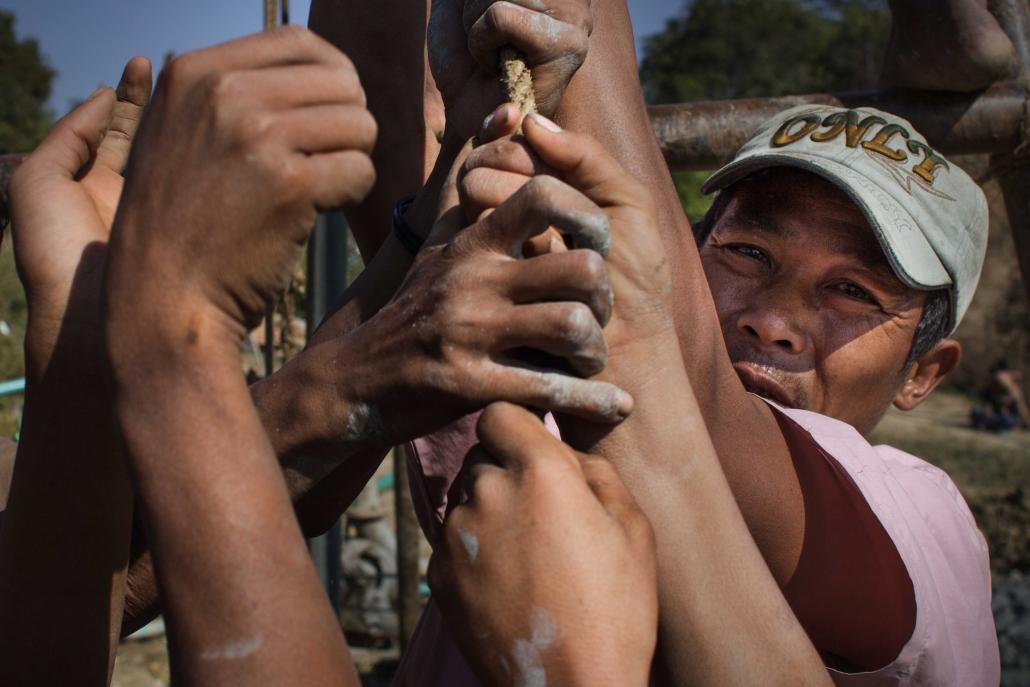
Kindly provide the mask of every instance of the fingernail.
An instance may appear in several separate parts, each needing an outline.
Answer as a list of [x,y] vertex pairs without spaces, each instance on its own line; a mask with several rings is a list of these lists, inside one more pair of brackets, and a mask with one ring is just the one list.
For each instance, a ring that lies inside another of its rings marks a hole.
[[620,418],[625,419],[631,414],[634,406],[634,398],[628,393],[619,389],[616,405],[616,408]]
[[549,131],[557,133],[562,131],[561,127],[551,120],[537,113],[533,113],[528,116],[537,124]]
[[482,126],[483,130],[487,130],[495,125],[503,125],[506,123],[508,116],[507,108],[500,107],[489,114],[484,120]]
[[99,96],[102,92],[106,90],[106,86],[101,86],[96,89],[89,97],[87,100],[92,100]]

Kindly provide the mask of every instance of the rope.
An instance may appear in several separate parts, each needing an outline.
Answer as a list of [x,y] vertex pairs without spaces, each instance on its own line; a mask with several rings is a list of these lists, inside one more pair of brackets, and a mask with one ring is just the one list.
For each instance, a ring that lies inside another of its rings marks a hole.
[[531,71],[527,66],[523,56],[511,48],[503,48],[500,53],[502,80],[505,86],[509,101],[517,105],[523,116],[537,112]]

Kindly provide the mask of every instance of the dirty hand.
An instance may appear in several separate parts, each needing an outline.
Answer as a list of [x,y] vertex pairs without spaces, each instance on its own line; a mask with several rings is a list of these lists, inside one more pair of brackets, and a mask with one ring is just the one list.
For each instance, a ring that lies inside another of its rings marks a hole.
[[83,354],[82,346],[93,340],[99,347],[101,278],[110,229],[123,185],[122,173],[143,111],[151,95],[151,68],[146,58],[136,57],[127,64],[116,92],[108,88],[99,89],[93,96],[59,121],[13,176],[9,186],[16,265],[27,296],[30,323],[26,335],[26,369],[29,380],[38,379],[48,367],[62,329],[77,340],[79,348],[74,357],[91,367],[97,366],[94,358]]
[[646,685],[656,642],[657,612],[655,545],[651,526],[609,461],[578,453],[552,436],[539,419],[527,411],[504,403],[487,407],[476,428],[481,443],[466,458],[465,474],[470,500],[453,511],[445,521],[429,567],[429,583],[450,631],[481,680],[487,685]]
[[448,122],[454,125],[463,137],[472,136],[484,116],[506,97],[500,84],[500,49],[510,47],[521,53],[532,72],[536,102],[541,112],[553,115],[570,80],[585,59],[593,23],[589,0],[433,0],[428,33],[429,60],[433,75],[443,96]]
[[[603,212],[580,193],[552,177],[540,177],[523,186],[490,215],[466,228],[451,181],[444,192],[440,217],[393,300],[361,326],[337,340],[325,342],[336,347],[339,366],[348,376],[338,387],[347,394],[338,405],[362,404],[365,410],[343,424],[388,446],[430,432],[499,399],[606,423],[619,422],[629,414],[633,399],[612,384],[582,380],[603,370],[608,352],[602,329],[611,314],[611,295],[602,257],[610,241],[608,222]],[[580,249],[525,259],[521,251],[524,241],[550,226],[557,226],[577,241]]]
[[665,250],[658,233],[654,202],[649,192],[635,179],[592,137],[560,129],[555,123],[537,115],[532,115],[523,122],[524,135],[499,137],[474,149],[465,161],[459,182],[459,190],[465,215],[472,217],[482,217],[526,185],[546,179],[560,180],[602,210],[610,225],[612,241],[606,265],[614,297],[613,317],[604,330],[613,361],[619,348],[627,343],[644,340],[671,331],[671,284]]
[[[106,287],[110,318],[145,316],[158,335],[204,346],[211,337],[235,347],[286,283],[319,212],[360,200],[370,189],[375,175],[369,155],[376,136],[376,124],[366,109],[364,93],[350,60],[332,46],[304,28],[284,27],[185,55],[173,61],[161,74],[154,99],[143,121],[129,165],[126,186],[113,231]],[[152,305],[148,312],[140,313],[139,303]]]

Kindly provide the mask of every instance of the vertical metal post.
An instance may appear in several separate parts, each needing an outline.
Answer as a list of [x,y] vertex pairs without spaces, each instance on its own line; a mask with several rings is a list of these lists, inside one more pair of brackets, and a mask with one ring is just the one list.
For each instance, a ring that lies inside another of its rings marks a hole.
[[269,30],[273,28],[277,25],[278,13],[278,0],[263,0],[263,24],[264,30]]
[[398,447],[394,452],[396,547],[398,583],[397,587],[398,629],[400,648],[403,654],[414,631],[420,615],[420,584],[418,524],[414,511],[410,492],[407,467],[408,454],[404,447]]
[[[264,367],[264,375],[269,377],[274,371],[274,361],[275,357],[274,342],[274,320],[275,304],[266,308],[264,324],[264,349],[263,353]],[[278,16],[278,0],[263,0],[263,29],[268,32],[277,26]]]
[[[1030,301],[1030,194],[1026,193],[1030,185],[1030,101],[1024,101],[1021,143],[1014,153],[1002,156],[996,155],[991,158],[992,166],[1007,170],[999,176],[1011,231],[1021,271],[1026,298]],[[991,10],[1012,42],[1021,63],[1019,77],[1026,97],[1030,98],[1030,2],[1026,0],[992,0]]]
[[[307,331],[309,338],[331,307],[342,295],[346,287],[348,251],[347,236],[347,224],[342,212],[334,212],[320,216],[308,244],[307,261],[308,270],[307,293]],[[335,612],[339,613],[340,561],[340,548],[341,530],[339,520],[324,534],[309,541],[313,560]]]

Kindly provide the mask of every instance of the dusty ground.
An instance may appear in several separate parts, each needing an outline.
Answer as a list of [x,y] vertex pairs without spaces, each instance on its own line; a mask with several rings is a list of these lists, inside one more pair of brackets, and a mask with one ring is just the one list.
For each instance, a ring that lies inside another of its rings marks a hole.
[[[890,411],[872,437],[874,443],[887,443],[920,456],[949,472],[967,499],[991,547],[993,569],[1000,574],[1030,574],[1030,432],[1014,432],[1000,437],[966,429],[969,401],[962,396],[939,392],[918,409],[909,413]],[[120,649],[113,682],[114,687],[157,687],[169,684],[164,637],[152,639],[125,642]],[[355,648],[354,658],[366,687],[387,686],[398,652]],[[388,512],[392,501],[385,499]]]

